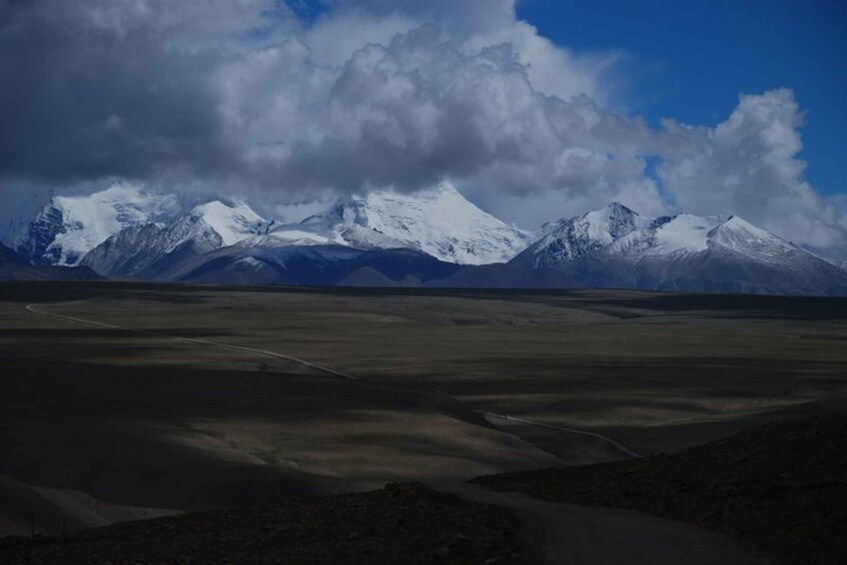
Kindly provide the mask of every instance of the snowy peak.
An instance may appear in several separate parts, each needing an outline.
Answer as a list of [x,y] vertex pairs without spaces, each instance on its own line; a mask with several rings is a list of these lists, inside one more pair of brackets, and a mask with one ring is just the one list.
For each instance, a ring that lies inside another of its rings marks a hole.
[[30,225],[25,236],[18,244],[18,251],[30,258],[36,264],[77,265],[86,253],[125,227],[172,218],[180,210],[175,196],[149,193],[134,185],[120,182],[105,190],[86,196],[58,196],[53,198],[39,213]]
[[247,238],[263,233],[269,224],[260,216],[244,203],[229,205],[219,201],[212,201],[195,207],[190,213],[179,217],[167,223],[148,223],[131,225],[114,234],[89,252],[81,262],[101,274],[109,276],[146,276],[154,269],[157,274],[181,260],[214,251],[222,247],[233,245]]
[[[363,249],[407,248],[421,251],[445,262],[474,265],[507,261],[524,248],[529,238],[527,233],[508,225],[469,202],[451,183],[444,182],[432,188],[410,194],[382,191],[343,199],[325,214],[310,217],[299,224],[280,227],[269,235],[280,245],[309,243],[345,245]],[[270,238],[262,238],[263,243],[268,244]]]
[[668,255],[682,253],[695,253],[707,250],[711,231],[721,224],[723,218],[715,216],[709,217],[702,217],[689,214],[680,214],[676,216],[660,218],[652,222],[649,231],[653,236],[652,246],[644,252],[655,255]]
[[575,225],[583,229],[588,236],[597,241],[614,241],[632,232],[642,224],[641,217],[634,211],[619,203],[613,203],[603,209],[586,213],[576,221]]
[[637,259],[649,257],[671,259],[707,252],[735,255],[749,261],[771,264],[790,262],[791,258],[798,255],[811,255],[798,247],[736,216],[716,216],[702,217],[690,214],[660,217],[652,220],[643,218],[628,208],[619,204],[613,204],[602,209],[546,225],[544,235],[513,260],[516,265],[533,268],[557,268],[584,256]]
[[573,260],[610,245],[634,232],[638,229],[650,223],[628,207],[618,203],[612,203],[604,208],[586,213],[576,217],[546,224],[542,228],[543,234],[541,238],[530,246],[515,259],[518,264],[533,268],[554,267],[559,264]]
[[270,224],[244,202],[236,202],[232,205],[228,205],[220,201],[213,201],[198,206],[193,209],[191,215],[201,218],[205,223],[221,237],[223,246],[229,246],[249,237],[263,233]]
[[755,226],[736,216],[733,216],[710,232],[710,243],[715,247],[753,258],[765,259],[771,261],[778,261],[796,253],[808,253],[798,247],[762,229]]
[[[829,295],[847,293],[847,274],[813,254],[736,216],[716,216],[702,217],[689,214],[662,217],[649,221],[627,209],[613,205],[584,215],[550,224],[545,234],[509,264],[526,269],[553,269],[567,286],[634,288],[657,290]],[[529,280],[534,281],[537,275],[528,273]]]
[[[176,195],[149,192],[134,184],[118,183],[105,190],[84,196],[55,196],[40,210],[16,245],[17,251],[29,258],[34,264],[55,265],[77,265],[86,254],[122,230],[152,223],[168,225],[182,217],[183,212]],[[264,232],[270,224],[243,202],[228,204],[218,201],[212,201],[195,207],[189,215],[199,218],[221,238],[223,245],[231,245],[241,240]]]
[[629,208],[619,203],[615,202],[598,210],[590,211],[579,216],[547,223],[542,226],[543,233],[561,232],[569,229],[596,241],[609,243],[631,232],[640,222],[640,216]]

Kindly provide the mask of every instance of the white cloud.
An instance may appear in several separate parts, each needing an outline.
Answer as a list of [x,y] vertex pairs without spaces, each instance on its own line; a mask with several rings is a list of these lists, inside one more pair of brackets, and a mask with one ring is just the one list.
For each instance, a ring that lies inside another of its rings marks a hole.
[[506,44],[510,45],[520,63],[526,67],[534,88],[540,93],[569,100],[581,95],[586,95],[605,103],[613,94],[607,80],[614,66],[622,57],[616,52],[579,54],[557,45],[539,34],[535,27],[516,18],[515,0],[450,0],[408,1],[354,0],[337,3],[338,8],[321,17],[313,28],[306,32],[305,41],[312,48],[317,64],[340,65],[349,59],[351,53],[370,44],[388,45],[394,37],[427,24],[436,24],[468,55],[476,54],[489,47]]
[[790,89],[782,88],[759,95],[743,95],[730,117],[713,128],[694,128],[668,121],[660,139],[660,151],[665,160],[659,168],[664,187],[674,198],[680,209],[706,214],[736,214],[792,240],[814,248],[828,248],[845,242],[845,223],[834,202],[822,197],[803,176],[807,164],[797,156],[803,147],[799,129],[803,121],[803,116]]

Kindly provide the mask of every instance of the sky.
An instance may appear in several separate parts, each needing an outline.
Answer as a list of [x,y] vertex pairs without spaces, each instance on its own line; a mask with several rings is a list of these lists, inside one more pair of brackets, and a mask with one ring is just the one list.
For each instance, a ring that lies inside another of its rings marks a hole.
[[622,104],[623,110],[642,115],[653,125],[670,116],[689,124],[711,125],[727,115],[737,103],[739,93],[756,93],[779,87],[791,87],[806,116],[803,132],[804,157],[811,163],[806,176],[824,194],[847,191],[841,160],[847,153],[847,107],[842,96],[847,90],[847,73],[843,67],[847,56],[847,3],[837,0],[802,2],[794,0],[748,0],[744,1],[690,0],[685,2],[605,0],[559,2],[552,0],[524,0],[517,5],[518,17],[533,23],[542,35],[578,50],[620,50],[629,55]]
[[845,91],[845,8],[835,1],[663,2],[515,0],[197,0],[0,0],[0,200],[6,215],[21,213],[34,194],[91,192],[117,182],[134,182],[151,190],[182,195],[237,195],[269,208],[291,202],[326,201],[343,194],[381,190],[414,191],[447,179],[481,207],[524,228],[619,201],[644,214],[735,214],[822,254],[847,258],[847,189],[840,173],[847,116],[837,96]]

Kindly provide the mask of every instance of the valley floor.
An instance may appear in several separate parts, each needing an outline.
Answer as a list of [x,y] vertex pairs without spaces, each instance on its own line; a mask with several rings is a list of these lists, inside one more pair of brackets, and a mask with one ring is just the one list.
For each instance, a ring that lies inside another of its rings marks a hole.
[[296,498],[373,489],[398,480],[456,484],[479,475],[623,460],[689,448],[759,424],[840,409],[847,387],[847,299],[693,295],[608,291],[539,292],[191,287],[126,283],[17,283],[0,285],[0,471],[20,493],[32,489],[54,489],[69,497],[90,497],[116,507],[113,514],[82,520],[80,513],[92,504],[24,503],[0,509],[0,524],[7,533],[57,534],[68,528],[130,518],[143,509],[196,510],[278,503]]

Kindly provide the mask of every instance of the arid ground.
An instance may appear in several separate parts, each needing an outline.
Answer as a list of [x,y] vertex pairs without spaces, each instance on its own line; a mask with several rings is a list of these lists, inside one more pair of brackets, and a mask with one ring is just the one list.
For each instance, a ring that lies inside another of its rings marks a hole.
[[485,474],[607,462],[678,451],[763,423],[838,411],[847,392],[847,299],[831,299],[669,294],[618,291],[520,292],[187,287],[125,283],[13,283],[0,286],[0,488],[0,527],[5,534],[51,533],[171,512],[264,504],[298,497],[360,491],[395,481],[461,481]]

